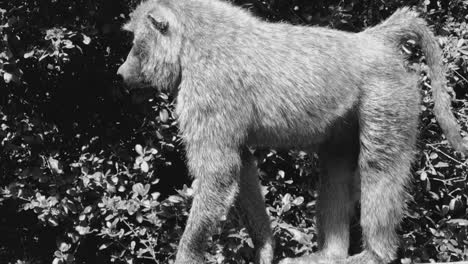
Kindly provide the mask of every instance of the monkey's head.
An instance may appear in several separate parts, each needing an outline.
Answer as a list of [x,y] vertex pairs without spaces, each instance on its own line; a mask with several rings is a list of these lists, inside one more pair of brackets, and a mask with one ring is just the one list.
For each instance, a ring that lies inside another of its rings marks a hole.
[[125,61],[119,68],[117,74],[121,76],[126,84],[131,88],[155,88],[161,91],[171,91],[177,88],[180,81],[181,71],[180,59],[181,41],[181,28],[172,12],[167,8],[156,1],[146,1],[141,4],[132,12],[130,21],[123,26],[123,30],[133,33],[133,45]]

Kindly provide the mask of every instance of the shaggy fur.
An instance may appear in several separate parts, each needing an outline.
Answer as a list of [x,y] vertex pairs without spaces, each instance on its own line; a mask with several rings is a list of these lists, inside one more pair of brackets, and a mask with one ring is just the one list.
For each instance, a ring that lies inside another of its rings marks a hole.
[[[430,68],[435,105],[434,112],[447,138],[457,150],[468,153],[468,144],[461,138],[456,120],[450,110],[450,98],[445,90],[441,53],[433,35],[423,20],[407,8],[400,9],[382,24],[357,34],[322,28],[263,22],[245,11],[219,0],[150,0],[141,4],[133,13],[130,21],[124,28],[134,33],[134,45],[127,59],[117,72],[131,85],[137,87],[151,87],[176,94],[178,119],[181,135],[185,143],[189,170],[199,183],[185,231],[178,249],[175,264],[200,264],[205,262],[203,254],[207,238],[235,202],[247,213],[250,232],[258,252],[256,263],[269,264],[273,259],[273,240],[252,157],[246,146],[257,147],[319,149],[324,173],[321,178],[318,219],[320,250],[318,254],[297,259],[284,259],[282,263],[381,263],[387,263],[396,257],[398,238],[395,231],[404,213],[407,187],[410,181],[410,165],[415,149],[420,100],[417,82],[418,76],[405,70],[399,44],[412,38],[421,46]],[[364,249],[362,253],[348,258],[349,236],[349,219],[355,199],[360,199]]]

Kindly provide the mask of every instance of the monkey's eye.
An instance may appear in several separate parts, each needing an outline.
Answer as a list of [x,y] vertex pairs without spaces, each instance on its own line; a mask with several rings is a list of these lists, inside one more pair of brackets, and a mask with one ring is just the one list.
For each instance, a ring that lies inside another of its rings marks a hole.
[[133,46],[131,51],[134,56],[140,56],[141,54],[141,50],[139,48],[138,49],[136,45]]
[[129,39],[133,40],[134,36],[134,33],[130,31],[122,31],[122,35],[123,34],[125,39]]
[[134,42],[132,50],[132,53],[136,56],[144,56],[146,52],[145,51],[145,45],[143,43],[139,42]]

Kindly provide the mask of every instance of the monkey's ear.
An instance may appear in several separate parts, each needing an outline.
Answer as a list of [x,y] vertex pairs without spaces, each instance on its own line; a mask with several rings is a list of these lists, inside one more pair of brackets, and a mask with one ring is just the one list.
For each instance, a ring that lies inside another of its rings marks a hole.
[[168,30],[169,24],[167,21],[164,21],[160,19],[155,18],[152,14],[148,14],[147,17],[150,22],[154,28],[160,32],[162,34],[166,34]]

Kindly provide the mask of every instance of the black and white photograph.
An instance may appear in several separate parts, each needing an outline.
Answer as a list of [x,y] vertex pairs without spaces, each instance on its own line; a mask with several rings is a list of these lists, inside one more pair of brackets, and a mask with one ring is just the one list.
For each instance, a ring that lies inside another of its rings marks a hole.
[[443,264],[468,264],[468,0],[0,0],[0,264]]

